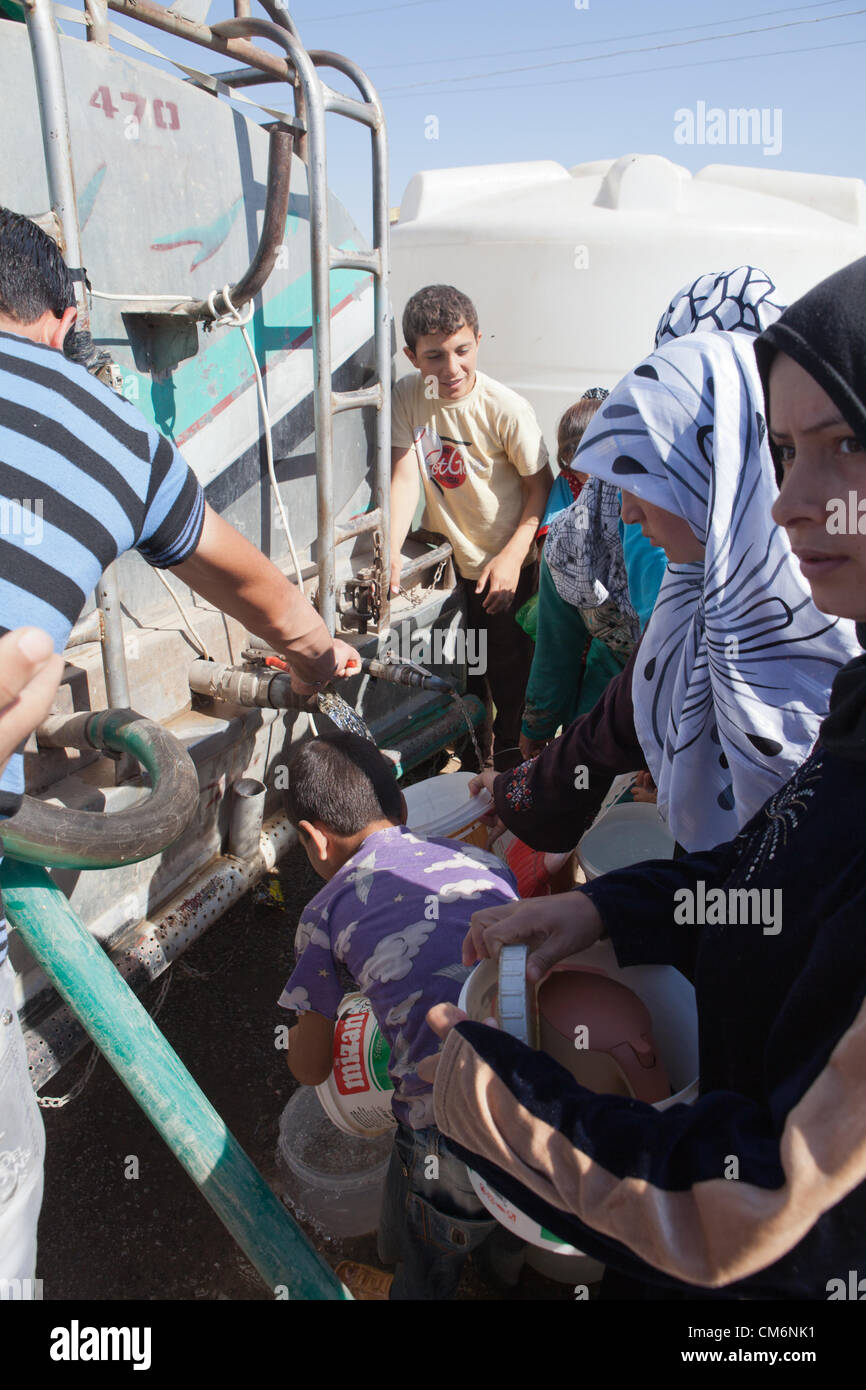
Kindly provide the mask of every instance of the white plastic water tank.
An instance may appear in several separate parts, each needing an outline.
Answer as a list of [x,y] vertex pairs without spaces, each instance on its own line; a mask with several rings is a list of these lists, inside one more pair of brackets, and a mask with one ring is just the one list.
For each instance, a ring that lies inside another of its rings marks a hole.
[[[551,160],[420,172],[409,181],[392,234],[393,273],[392,292],[400,347],[400,317],[408,297],[425,283],[452,283],[469,295],[477,307],[483,338],[479,368],[525,395],[535,407],[550,446],[559,414],[591,384],[610,386],[652,349],[655,324],[675,291],[699,275],[748,263],[764,268],[776,282],[782,302],[791,302],[820,279],[866,253],[866,184],[859,179],[710,164],[695,175],[659,155],[627,155],[615,160],[590,162],[568,170]],[[399,371],[412,369],[401,355]]]

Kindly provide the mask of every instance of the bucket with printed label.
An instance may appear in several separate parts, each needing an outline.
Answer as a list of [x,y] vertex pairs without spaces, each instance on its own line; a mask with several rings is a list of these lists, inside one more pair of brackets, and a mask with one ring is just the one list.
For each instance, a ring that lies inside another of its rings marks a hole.
[[387,1070],[390,1054],[388,1043],[380,1031],[369,1000],[359,992],[345,996],[340,1005],[334,1033],[332,1070],[327,1080],[315,1088],[322,1106],[332,1123],[345,1134],[359,1137],[376,1138],[395,1126],[396,1120],[391,1105],[393,1086]]
[[407,827],[425,838],[447,838],[473,844],[486,850],[489,830],[480,817],[490,810],[493,803],[490,794],[484,790],[474,797],[469,794],[469,784],[477,774],[466,772],[455,772],[426,779],[405,788],[404,793],[407,809]]

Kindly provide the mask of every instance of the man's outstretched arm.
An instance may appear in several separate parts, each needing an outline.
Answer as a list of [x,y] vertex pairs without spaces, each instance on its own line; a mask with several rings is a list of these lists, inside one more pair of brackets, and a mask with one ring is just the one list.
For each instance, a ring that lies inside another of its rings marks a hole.
[[358,652],[347,643],[331,637],[323,621],[299,589],[260,551],[207,505],[200,541],[192,556],[173,568],[173,573],[216,607],[240,621],[252,633],[266,640],[289,661],[295,687],[303,694],[335,677],[350,674],[350,667],[360,670]]

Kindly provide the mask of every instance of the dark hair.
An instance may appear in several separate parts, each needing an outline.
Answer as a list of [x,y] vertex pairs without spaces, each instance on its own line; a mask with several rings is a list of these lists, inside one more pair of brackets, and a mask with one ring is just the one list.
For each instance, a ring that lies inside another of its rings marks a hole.
[[588,425],[603,401],[609,393],[605,388],[593,387],[584,393],[583,397],[565,411],[559,422],[557,433],[557,461],[561,469],[568,467],[571,463]]
[[419,337],[436,333],[453,334],[465,325],[478,337],[478,320],[476,311],[470,299],[455,288],[447,285],[432,285],[423,288],[414,294],[405,306],[402,321],[403,336],[410,351],[414,352]]
[[57,244],[38,226],[28,218],[0,206],[0,313],[25,325],[33,323],[49,310],[60,319],[67,308],[76,305],[73,279]]
[[399,824],[401,817],[401,795],[392,766],[372,742],[357,734],[341,732],[304,742],[289,760],[285,802],[288,818],[296,828],[302,820],[320,823],[337,835],[354,836],[375,820],[387,819]]

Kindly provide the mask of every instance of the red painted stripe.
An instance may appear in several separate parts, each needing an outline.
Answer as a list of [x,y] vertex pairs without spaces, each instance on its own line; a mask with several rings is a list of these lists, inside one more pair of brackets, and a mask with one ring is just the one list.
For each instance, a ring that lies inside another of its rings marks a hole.
[[[175,438],[174,442],[179,449],[203,427],[218,417],[232,402],[240,397],[250,383],[246,380],[218,402],[205,414]],[[331,321],[354,300],[355,296],[350,294],[331,310]],[[290,347],[299,346],[312,338],[312,326],[295,339],[291,340]],[[260,366],[263,380],[267,377],[268,369]]]

